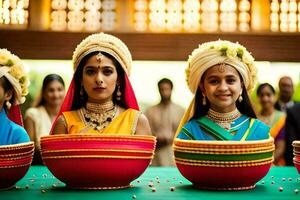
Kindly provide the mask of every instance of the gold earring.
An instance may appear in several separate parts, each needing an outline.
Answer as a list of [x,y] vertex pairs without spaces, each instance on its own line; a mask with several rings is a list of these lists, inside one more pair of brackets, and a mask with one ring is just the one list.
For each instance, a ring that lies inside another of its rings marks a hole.
[[120,90],[120,85],[117,85],[117,89],[116,98],[119,102],[121,100],[121,96],[122,94]]
[[241,94],[238,99],[239,102],[242,102],[243,100],[243,98]]
[[202,104],[205,105],[206,105],[206,98],[203,94]]
[[8,110],[11,108],[11,103],[8,101],[6,101],[6,106]]

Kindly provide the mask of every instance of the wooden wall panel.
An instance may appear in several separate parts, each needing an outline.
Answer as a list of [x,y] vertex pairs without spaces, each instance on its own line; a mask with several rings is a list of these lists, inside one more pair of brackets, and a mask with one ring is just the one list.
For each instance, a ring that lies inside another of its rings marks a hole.
[[[226,39],[232,41],[237,41],[246,46],[248,50],[252,52],[256,60],[275,61],[300,62],[300,33],[265,33],[245,34],[239,33],[223,34],[173,34],[161,33],[157,34],[151,33],[112,33],[127,44],[133,56],[133,60],[186,60],[193,49],[197,47],[199,43],[219,39]],[[19,56],[24,59],[71,59],[73,51],[78,43],[84,38],[90,34],[88,33],[57,32],[37,31],[30,31],[24,30],[20,31],[14,30],[0,30],[0,48],[7,48]]]

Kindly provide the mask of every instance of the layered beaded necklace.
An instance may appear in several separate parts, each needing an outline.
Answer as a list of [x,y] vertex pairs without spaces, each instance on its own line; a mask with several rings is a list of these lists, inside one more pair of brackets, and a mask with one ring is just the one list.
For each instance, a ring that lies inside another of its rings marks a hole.
[[97,103],[89,103],[89,101],[86,105],[86,108],[82,108],[82,113],[84,117],[85,123],[86,125],[91,127],[95,130],[100,131],[107,127],[111,121],[112,121],[115,116],[117,111],[117,107],[111,100],[107,102],[101,104]]
[[231,124],[233,124],[235,120],[239,118],[241,115],[241,113],[236,109],[230,112],[226,113],[220,113],[215,111],[211,109],[210,108],[207,114],[207,117],[214,122],[226,130],[230,130],[231,128]]

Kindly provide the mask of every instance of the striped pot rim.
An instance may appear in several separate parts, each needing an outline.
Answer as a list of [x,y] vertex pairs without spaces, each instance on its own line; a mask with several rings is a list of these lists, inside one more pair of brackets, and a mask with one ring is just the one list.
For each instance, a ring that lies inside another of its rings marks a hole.
[[17,168],[21,167],[30,166],[31,165],[31,161],[29,162],[27,162],[23,164],[11,165],[4,166],[0,166],[0,169],[4,169]]
[[181,152],[199,154],[210,154],[214,155],[214,154],[218,155],[227,154],[254,154],[266,152],[273,151],[275,150],[275,146],[271,146],[273,147],[265,148],[266,149],[260,148],[253,149],[235,150],[236,149],[230,150],[224,150],[220,149],[216,150],[212,149],[201,149],[203,150],[196,149],[191,150],[193,149],[179,148],[175,147],[174,150],[174,151]]
[[270,164],[273,162],[273,159],[269,160],[263,161],[262,162],[258,162],[240,163],[231,164],[229,163],[199,163],[187,162],[176,160],[176,164],[187,165],[187,166],[204,167],[219,167],[230,168],[243,167],[258,166]]
[[192,160],[202,160],[221,161],[238,161],[257,160],[267,158],[269,158],[273,156],[273,151],[266,152],[254,154],[241,154],[231,155],[233,154],[228,155],[220,154],[221,155],[213,154],[197,154],[182,152],[175,151],[174,154],[175,158],[180,158]]
[[153,158],[153,154],[152,156],[113,156],[95,155],[82,155],[78,156],[74,155],[76,156],[43,156],[42,158],[43,160],[52,159],[151,159]]
[[31,149],[30,151],[19,153],[2,154],[0,154],[0,162],[1,160],[1,159],[5,159],[8,158],[13,157],[17,158],[22,157],[29,155],[32,155],[34,151],[34,149]]
[[54,153],[75,152],[124,152],[141,153],[154,153],[154,150],[143,150],[127,149],[64,149],[52,150],[48,150],[42,149],[41,153]]
[[296,140],[292,142],[292,146],[295,147],[300,147],[300,140]]
[[62,141],[80,141],[84,140],[85,141],[96,140],[121,141],[143,141],[148,142],[146,141],[152,142],[156,141],[156,137],[155,136],[145,135],[104,135],[84,134],[62,134],[60,135],[51,135],[43,136],[42,135],[41,140],[46,141],[56,141],[56,140],[61,142]]
[[34,147],[34,142],[30,141],[31,142],[21,143],[9,145],[1,145],[0,148],[0,152],[3,151],[11,150],[15,150],[27,148]]
[[189,140],[177,139],[179,138],[174,139],[174,145],[184,147],[204,148],[213,148],[232,149],[251,148],[255,148],[272,146],[274,144],[274,140],[271,136],[271,138],[263,140],[251,141],[214,141],[194,140]]

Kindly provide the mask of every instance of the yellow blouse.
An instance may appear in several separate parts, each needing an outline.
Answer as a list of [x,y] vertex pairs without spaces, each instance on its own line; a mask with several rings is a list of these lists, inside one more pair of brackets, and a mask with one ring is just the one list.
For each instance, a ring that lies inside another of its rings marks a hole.
[[127,109],[112,120],[112,121],[107,127],[100,131],[94,129],[86,125],[85,119],[79,110],[64,112],[63,113],[66,122],[68,133],[69,134],[87,133],[90,134],[114,134],[131,135],[135,133],[138,119],[141,112],[133,109]]

